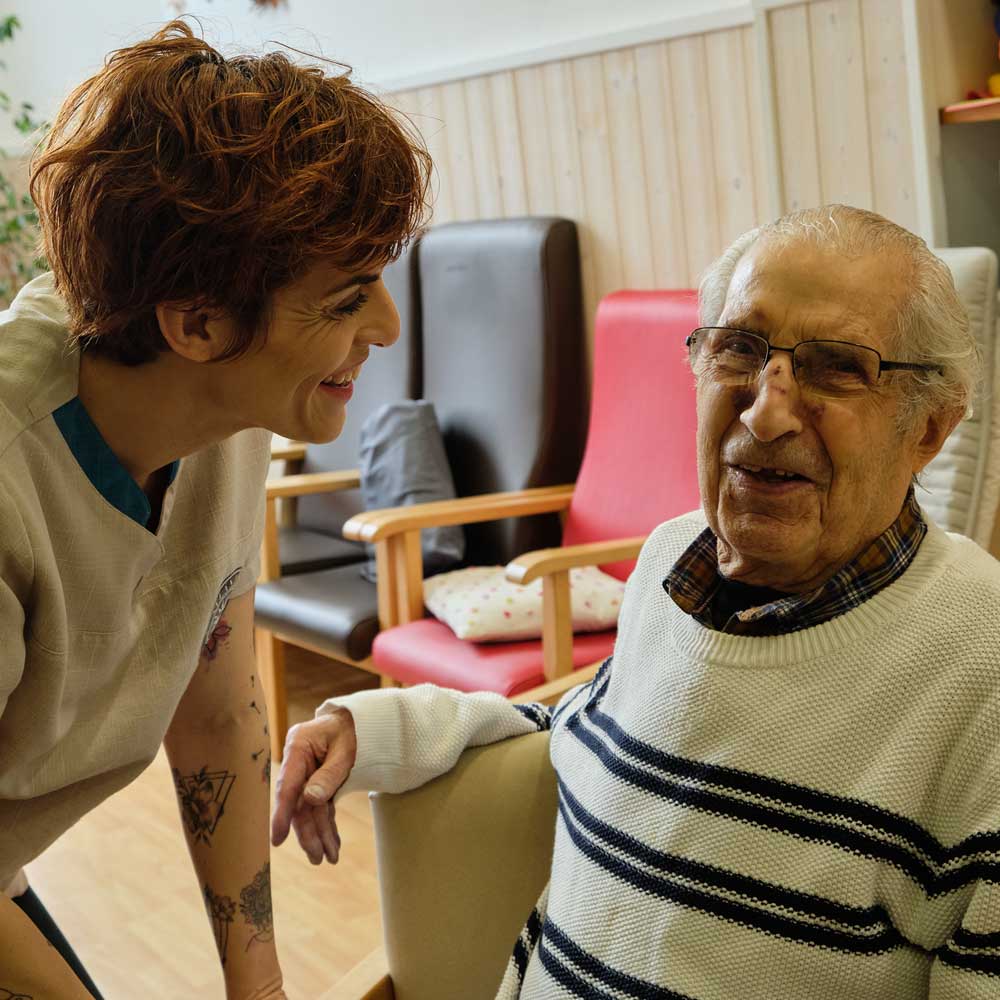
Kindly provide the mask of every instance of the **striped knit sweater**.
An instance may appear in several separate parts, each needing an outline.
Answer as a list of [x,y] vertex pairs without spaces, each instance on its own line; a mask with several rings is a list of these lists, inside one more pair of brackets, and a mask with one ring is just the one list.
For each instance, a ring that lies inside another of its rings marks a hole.
[[627,586],[615,653],[591,684],[571,690],[556,707],[514,706],[496,694],[465,694],[429,687],[363,693],[334,701],[353,711],[358,733],[358,759],[346,787],[405,791],[449,769],[464,748],[551,728],[551,756],[559,781],[559,808],[550,883],[516,944],[497,998],[669,998],[673,1000],[968,1000],[1000,997],[1000,567],[973,543],[932,526],[907,572],[863,605],[819,626],[776,637],[733,636],[707,629],[680,610],[662,588],[662,579],[705,523],[698,513],[663,524],[648,540]]

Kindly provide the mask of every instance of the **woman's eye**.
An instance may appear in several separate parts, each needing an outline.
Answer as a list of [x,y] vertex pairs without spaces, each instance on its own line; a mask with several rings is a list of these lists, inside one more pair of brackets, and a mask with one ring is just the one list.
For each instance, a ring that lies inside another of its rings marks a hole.
[[324,315],[334,319],[338,319],[344,316],[356,313],[368,302],[368,296],[364,291],[359,290],[356,296],[347,302],[324,311]]

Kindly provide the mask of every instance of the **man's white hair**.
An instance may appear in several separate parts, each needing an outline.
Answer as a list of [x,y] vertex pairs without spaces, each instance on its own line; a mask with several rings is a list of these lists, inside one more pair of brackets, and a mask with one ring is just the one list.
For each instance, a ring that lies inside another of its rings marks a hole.
[[705,272],[699,290],[700,323],[707,326],[718,324],[735,269],[748,250],[762,237],[781,246],[805,240],[853,259],[887,251],[901,254],[909,264],[908,293],[897,315],[896,328],[890,332],[887,359],[930,365],[943,369],[943,377],[934,372],[906,372],[897,379],[902,402],[899,418],[900,429],[909,428],[917,417],[933,412],[961,409],[968,413],[980,385],[982,366],[979,349],[970,331],[968,316],[957,294],[949,268],[929,250],[923,239],[873,212],[836,204],[796,212],[741,235]]

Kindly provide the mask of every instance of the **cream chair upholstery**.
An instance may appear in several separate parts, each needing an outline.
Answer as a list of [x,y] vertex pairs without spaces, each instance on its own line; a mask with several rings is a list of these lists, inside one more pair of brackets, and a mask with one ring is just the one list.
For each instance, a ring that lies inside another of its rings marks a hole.
[[555,776],[548,757],[548,733],[539,733],[465,751],[454,770],[416,790],[400,795],[373,794],[372,801],[386,956],[392,991],[369,996],[394,996],[396,1000],[493,1000],[519,932],[548,881],[554,840],[557,803]]
[[997,348],[997,313],[998,269],[997,258],[993,251],[985,248],[941,248],[934,251],[950,268],[960,297],[968,313],[972,330],[983,357],[984,383],[970,418],[961,422],[946,442],[942,450],[921,475],[922,486],[917,489],[917,498],[925,512],[943,528],[967,535],[985,548],[990,548],[1000,497],[1000,352]]

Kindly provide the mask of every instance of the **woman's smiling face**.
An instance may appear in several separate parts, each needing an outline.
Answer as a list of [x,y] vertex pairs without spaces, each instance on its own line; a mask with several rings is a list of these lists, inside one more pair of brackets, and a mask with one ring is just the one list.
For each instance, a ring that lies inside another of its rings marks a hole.
[[388,347],[399,338],[399,315],[381,279],[381,266],[360,272],[346,272],[325,264],[316,264],[300,278],[273,294],[267,325],[267,334],[262,346],[227,364],[227,391],[243,425],[264,427],[283,437],[313,443],[331,442],[343,429],[354,378],[364,375],[361,369],[373,346]]

